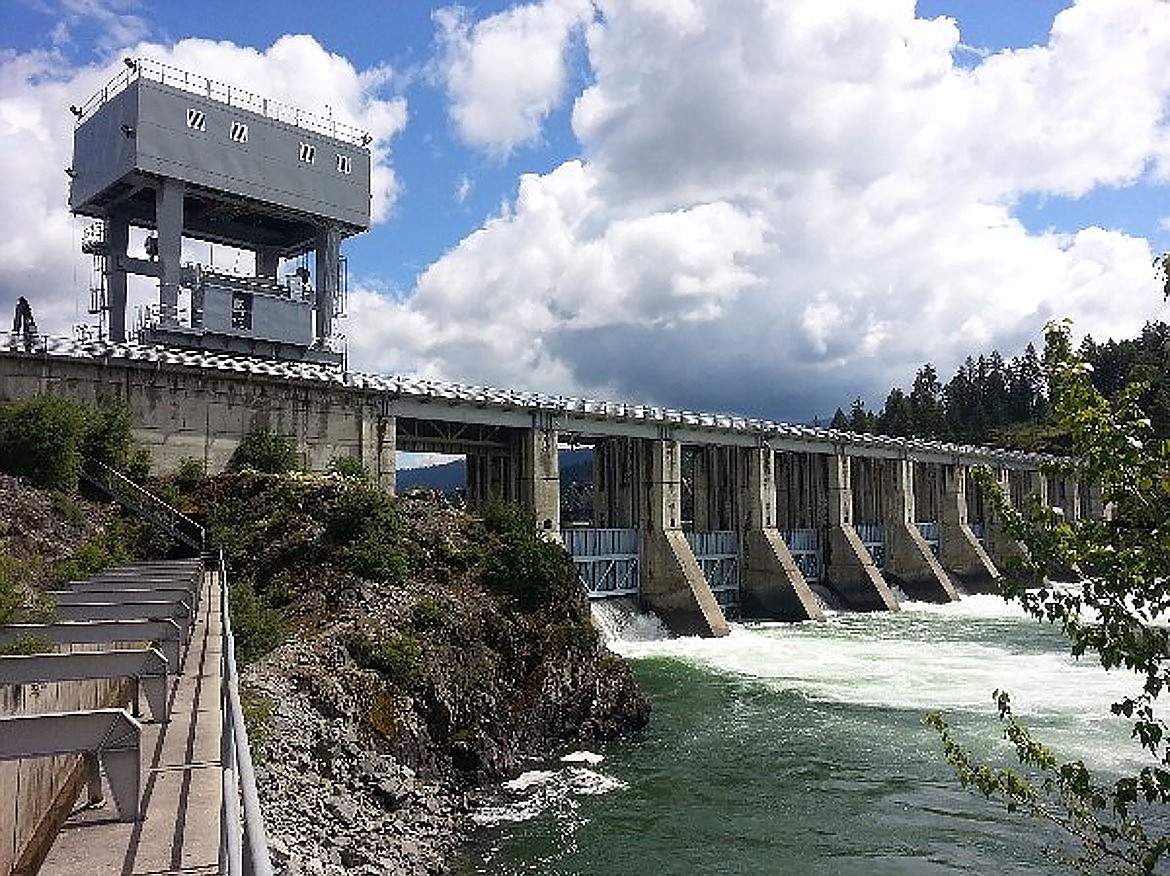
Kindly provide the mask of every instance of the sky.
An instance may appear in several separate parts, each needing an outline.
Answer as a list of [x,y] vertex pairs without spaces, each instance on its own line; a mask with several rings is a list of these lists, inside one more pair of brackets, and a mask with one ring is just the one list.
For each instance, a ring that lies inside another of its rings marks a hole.
[[[812,423],[859,397],[874,408],[930,361],[945,381],[966,356],[997,350],[1007,358],[1040,341],[1046,321],[1066,318],[1096,339],[1129,337],[1167,312],[1150,263],[1170,242],[1170,0],[550,0],[474,3],[249,1],[247,9],[219,0],[0,0],[0,312],[11,312],[19,295],[29,298],[43,333],[65,336],[87,321],[91,263],[78,249],[87,220],[69,215],[67,197],[73,119],[69,112],[121,70],[123,57],[150,58],[356,125],[373,136],[373,225],[344,245],[349,271],[348,318],[339,322],[353,369]],[[242,269],[238,255],[191,246],[186,257]],[[149,287],[135,287],[139,305],[154,299]]]

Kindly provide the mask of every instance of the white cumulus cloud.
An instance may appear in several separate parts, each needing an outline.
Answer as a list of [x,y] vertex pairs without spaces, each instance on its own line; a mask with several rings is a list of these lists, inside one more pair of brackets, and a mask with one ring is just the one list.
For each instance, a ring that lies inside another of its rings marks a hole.
[[[1097,337],[1135,332],[1160,307],[1147,240],[1090,226],[1072,235],[1031,232],[1013,212],[1023,196],[1082,195],[1099,187],[1159,181],[1165,164],[1170,75],[1170,4],[1157,0],[1081,0],[1057,16],[1047,45],[989,54],[969,67],[956,64],[962,37],[954,21],[917,19],[913,0],[686,0],[601,0],[584,37],[593,79],[574,101],[572,119],[582,154],[549,173],[523,177],[514,201],[422,274],[413,295],[374,314],[351,339],[371,364],[413,362],[429,373],[455,378],[800,418],[827,411],[860,393],[880,405],[880,394],[930,360],[945,378],[966,355],[996,348],[1010,356],[1038,337],[1046,319],[1068,316]],[[482,129],[481,142],[509,145],[532,135],[540,109],[508,127]],[[512,57],[500,51],[466,63],[488,82],[513,79]],[[479,30],[461,17],[445,27],[470,51]],[[560,58],[564,28],[543,31],[547,55],[528,48],[536,58]],[[506,106],[546,106],[511,94]],[[456,90],[456,113],[476,103]]]
[[538,3],[517,6],[477,22],[470,21],[468,10],[458,6],[446,7],[434,13],[443,52],[439,60],[440,73],[451,102],[450,115],[461,138],[468,144],[494,154],[507,154],[517,147],[539,138],[542,122],[566,94],[568,40],[595,14],[591,0],[544,0]]

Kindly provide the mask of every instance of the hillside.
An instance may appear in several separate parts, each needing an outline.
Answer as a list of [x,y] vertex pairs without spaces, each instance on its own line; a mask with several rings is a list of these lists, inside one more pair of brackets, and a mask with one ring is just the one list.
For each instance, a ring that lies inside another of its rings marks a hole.
[[[647,724],[649,707],[627,665],[604,648],[562,549],[537,540],[531,521],[512,507],[475,517],[425,495],[396,501],[355,480],[248,472],[188,482],[180,496],[174,483],[153,484],[205,521],[212,539],[227,552],[238,657],[244,661],[243,694],[277,874],[439,873],[473,828],[468,792],[519,772],[525,762],[632,733]],[[126,521],[111,507],[0,475],[0,607],[37,607],[23,595],[108,565],[166,550],[166,543]]]
[[627,665],[604,648],[564,552],[537,539],[532,521],[512,508],[495,509],[480,519],[454,508],[444,500],[419,495],[393,500],[355,481],[249,473],[206,480],[187,500],[228,553],[234,615],[244,657],[258,657],[244,673],[263,765],[260,784],[275,850],[299,867],[342,873],[375,861],[395,872],[437,872],[469,827],[465,791],[513,775],[530,758],[544,759],[565,748],[623,736],[645,725],[649,708]]

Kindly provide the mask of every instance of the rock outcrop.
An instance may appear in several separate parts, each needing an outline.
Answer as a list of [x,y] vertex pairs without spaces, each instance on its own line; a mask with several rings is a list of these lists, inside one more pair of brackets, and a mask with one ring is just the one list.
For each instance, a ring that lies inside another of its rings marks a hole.
[[[388,502],[362,487],[327,480],[296,485],[251,476],[207,488],[230,500],[233,548],[232,578],[268,601],[280,601],[290,626],[284,642],[244,671],[262,798],[278,873],[442,873],[451,854],[471,828],[467,791],[516,774],[533,758],[547,758],[567,748],[622,737],[644,726],[650,710],[627,665],[601,642],[566,555],[558,546],[544,543],[512,512],[483,519],[455,510],[438,498],[414,497]],[[210,514],[212,534],[223,523]]]

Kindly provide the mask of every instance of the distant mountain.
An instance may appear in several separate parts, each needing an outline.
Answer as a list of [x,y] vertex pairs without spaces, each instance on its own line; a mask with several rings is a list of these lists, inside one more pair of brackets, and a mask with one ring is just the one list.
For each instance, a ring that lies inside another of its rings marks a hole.
[[447,494],[451,494],[465,487],[466,481],[466,463],[464,459],[458,459],[447,463],[415,468],[401,469],[396,472],[396,491],[402,492],[412,487],[421,487]]
[[[398,470],[396,477],[397,490],[401,492],[413,487],[420,487],[450,494],[464,488],[466,484],[466,463],[464,459],[458,459],[444,464]],[[592,449],[578,449],[559,452],[560,477],[564,486],[575,481],[580,484],[592,483]]]

